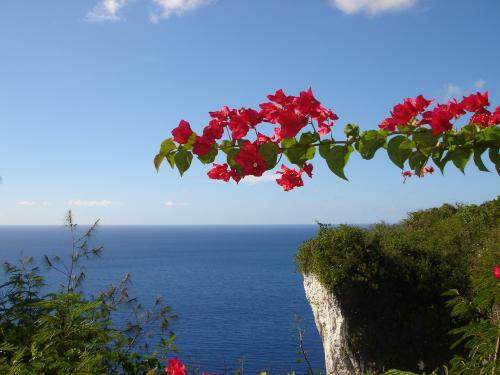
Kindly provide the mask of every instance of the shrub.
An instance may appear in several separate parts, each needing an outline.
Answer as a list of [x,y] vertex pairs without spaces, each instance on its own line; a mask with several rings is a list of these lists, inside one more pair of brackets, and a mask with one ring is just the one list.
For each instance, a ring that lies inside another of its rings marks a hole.
[[[415,371],[424,364],[426,369],[432,369],[449,361],[452,356],[459,358],[467,357],[470,348],[460,343],[450,348],[458,337],[448,335],[449,331],[468,323],[472,317],[456,313],[451,316],[443,293],[451,289],[466,299],[473,299],[477,294],[480,283],[475,284],[474,279],[480,270],[487,269],[490,277],[492,265],[499,263],[498,234],[500,227],[500,198],[480,205],[447,205],[437,208],[411,213],[407,219],[396,225],[379,224],[369,229],[343,225],[332,229],[322,224],[317,237],[304,243],[296,255],[296,261],[299,272],[315,274],[322,284],[337,294],[349,325],[351,350],[359,356],[366,365],[371,364],[376,371],[389,368],[398,368]],[[454,330],[453,334],[464,334],[459,330]]]
[[[97,223],[80,236],[69,212],[67,225],[72,234],[73,244],[68,261],[62,257],[44,258],[48,268],[63,274],[66,281],[59,289],[53,290],[45,284],[39,267],[35,266],[31,258],[23,258],[18,265],[4,263],[6,281],[0,285],[0,374],[96,374],[109,373],[142,374],[152,368],[162,366],[169,351],[174,350],[173,341],[175,337],[169,330],[169,321],[175,317],[168,306],[157,299],[151,309],[146,309],[128,294],[128,274],[117,286],[112,286],[93,297],[89,297],[83,292],[82,285],[84,278],[82,263],[86,260],[100,255],[102,247],[89,247],[90,238],[97,227]],[[129,313],[130,319],[120,325],[112,320],[116,311]],[[151,333],[165,336],[151,349]]]

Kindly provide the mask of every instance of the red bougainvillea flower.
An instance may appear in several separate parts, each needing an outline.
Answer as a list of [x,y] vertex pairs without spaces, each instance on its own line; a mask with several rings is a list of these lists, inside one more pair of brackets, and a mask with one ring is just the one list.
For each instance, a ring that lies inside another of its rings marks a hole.
[[431,166],[427,166],[422,169],[421,170],[418,176],[420,177],[424,177],[426,173],[427,174],[432,174],[434,172],[434,168]]
[[405,125],[407,124],[418,115],[422,113],[432,102],[432,100],[427,100],[421,94],[415,98],[409,98],[405,99],[403,103],[398,104],[394,106],[391,112],[391,117],[384,119],[379,125],[380,128],[385,129],[389,131],[395,131],[398,125]]
[[278,89],[275,93],[274,95],[268,95],[267,97],[270,101],[278,104],[283,107],[292,103],[295,97],[291,96],[287,96],[282,89]]
[[232,179],[237,183],[241,180],[241,177],[239,173],[235,170],[231,168],[230,173]]
[[481,112],[485,110],[485,107],[489,106],[488,91],[486,91],[482,94],[479,92],[476,93],[463,98],[461,103],[464,109],[469,112]]
[[227,182],[229,181],[231,177],[231,173],[226,163],[222,164],[216,164],[214,163],[212,168],[207,174],[210,179],[221,180]]
[[267,136],[266,135],[259,132],[257,133],[257,137],[254,143],[257,145],[261,145],[266,143],[273,142],[273,139]]
[[452,123],[450,122],[454,117],[454,112],[450,110],[450,105],[439,105],[431,111],[425,112],[422,119],[420,123],[423,124],[429,124],[432,129],[434,135],[439,134],[449,130],[453,127]]
[[495,111],[491,114],[490,119],[489,125],[493,125],[500,124],[500,106],[499,106],[497,107],[496,107]]
[[185,375],[186,373],[186,369],[184,365],[181,362],[178,357],[174,357],[176,358],[170,359],[168,361],[168,365],[166,369],[166,373],[170,375]]
[[201,136],[197,136],[194,145],[193,143],[193,148],[192,153],[201,156],[205,155],[209,153],[214,142],[214,141],[204,136],[200,137]]
[[408,98],[404,100],[404,102],[393,107],[391,114],[393,119],[397,120],[401,124],[406,124],[419,114],[423,112],[432,102],[432,100],[426,100],[421,94],[415,98]]
[[178,143],[181,144],[185,144],[187,143],[189,138],[193,133],[193,131],[191,130],[189,122],[185,121],[186,120],[181,120],[179,124],[176,128],[172,130],[173,140]]
[[222,138],[224,130],[224,126],[222,125],[220,121],[214,119],[210,121],[208,125],[204,128],[203,133],[204,140],[205,139],[214,142],[217,140]]
[[306,162],[302,168],[302,171],[306,173],[311,179],[312,177],[313,165],[309,163],[308,165]]
[[478,124],[484,127],[488,127],[490,125],[491,121],[491,115],[492,115],[489,111],[485,110],[484,111],[475,113],[471,118],[470,123],[473,124]]
[[280,128],[275,129],[275,135],[279,141],[285,138],[291,138],[297,135],[303,127],[307,125],[310,120],[317,120],[320,135],[328,134],[333,123],[338,117],[330,110],[321,106],[320,103],[314,96],[311,89],[300,92],[299,97],[288,96],[280,89],[273,95],[266,96],[272,102],[263,103],[259,105],[261,109],[260,113],[262,120],[275,124],[280,125]]
[[246,140],[238,153],[234,158],[235,162],[241,167],[242,175],[243,176],[251,175],[256,176],[262,176],[266,169],[266,162],[258,152],[257,145],[254,144]]
[[449,113],[452,118],[457,119],[462,116],[466,114],[466,113],[463,107],[462,103],[458,103],[455,98],[453,101],[448,101],[448,102],[445,106]]
[[402,173],[403,177],[407,178],[412,176],[414,174],[410,171],[403,171]]
[[281,177],[275,181],[286,191],[289,191],[296,187],[300,187],[303,186],[303,181],[301,176],[301,172],[294,169],[289,168],[282,164],[280,171],[276,172],[277,174],[281,174]]
[[500,279],[500,265],[497,265],[493,267],[493,275],[496,279]]
[[241,139],[248,133],[249,129],[253,128],[257,125],[262,121],[263,117],[260,113],[252,109],[242,108],[238,111],[234,110],[230,111],[229,116],[230,120],[228,125],[232,133],[233,139]]
[[214,119],[218,121],[224,125],[224,126],[227,125],[227,121],[230,111],[230,109],[226,106],[225,106],[219,111],[217,111],[209,112],[209,115]]
[[275,134],[279,137],[278,141],[285,138],[293,138],[299,133],[302,128],[306,126],[308,122],[308,118],[305,116],[292,110],[285,110],[280,112],[277,121],[281,126]]

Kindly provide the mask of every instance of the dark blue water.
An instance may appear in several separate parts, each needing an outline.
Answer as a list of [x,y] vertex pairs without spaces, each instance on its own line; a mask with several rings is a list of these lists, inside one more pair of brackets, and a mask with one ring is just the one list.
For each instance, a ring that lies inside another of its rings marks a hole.
[[[301,276],[295,272],[293,256],[298,246],[317,232],[317,226],[101,226],[92,242],[105,247],[102,259],[89,262],[87,266],[86,290],[97,291],[112,283],[118,283],[125,273],[129,272],[132,276],[131,294],[137,296],[144,305],[148,305],[156,295],[161,295],[179,317],[171,327],[177,336],[176,343],[180,351],[179,355],[184,361],[200,365],[202,370],[223,373],[226,364],[228,373],[238,367],[238,361],[243,357],[245,373],[254,374],[261,370],[269,370],[276,375],[294,370],[299,374],[305,372],[304,364],[296,363],[298,345],[294,317],[299,315],[304,317],[305,345],[314,369],[324,369],[324,361],[320,338],[316,330],[311,312],[304,295]],[[35,226],[0,226],[0,261],[16,261],[21,253],[40,259],[43,254],[69,255],[71,242],[67,229],[63,227]],[[56,283],[55,274],[48,279]]]

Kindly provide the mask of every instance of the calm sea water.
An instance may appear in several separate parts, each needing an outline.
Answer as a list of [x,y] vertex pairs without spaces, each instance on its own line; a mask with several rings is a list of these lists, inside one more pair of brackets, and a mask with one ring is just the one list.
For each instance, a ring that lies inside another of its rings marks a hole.
[[[180,351],[179,356],[187,362],[199,364],[204,371],[223,373],[226,365],[228,373],[237,368],[239,359],[244,358],[245,373],[251,374],[261,370],[269,370],[276,375],[294,370],[299,373],[305,373],[304,365],[296,362],[298,345],[294,318],[297,314],[304,318],[305,342],[314,369],[324,369],[324,361],[320,338],[315,327],[311,311],[304,295],[301,276],[295,272],[293,256],[298,246],[317,232],[317,226],[101,226],[93,241],[95,245],[103,245],[105,249],[102,259],[91,261],[87,266],[86,290],[101,291],[105,286],[117,282],[128,272],[132,275],[131,294],[136,295],[145,306],[157,295],[162,296],[180,318],[171,326],[177,337],[176,343]],[[0,226],[0,261],[15,261],[22,254],[40,260],[43,254],[69,255],[71,241],[66,228],[53,226]],[[57,283],[53,275],[50,280]]]

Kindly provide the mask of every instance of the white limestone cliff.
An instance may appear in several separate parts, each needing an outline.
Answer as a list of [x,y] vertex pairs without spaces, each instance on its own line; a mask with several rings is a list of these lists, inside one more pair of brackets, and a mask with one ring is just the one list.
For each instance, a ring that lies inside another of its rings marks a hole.
[[349,349],[348,340],[348,331],[347,322],[343,314],[338,300],[335,295],[324,287],[314,275],[310,274],[304,274],[304,286],[306,297],[312,309],[316,325],[322,339],[325,357],[326,371],[326,375],[352,375],[361,374],[361,367],[358,361]]

